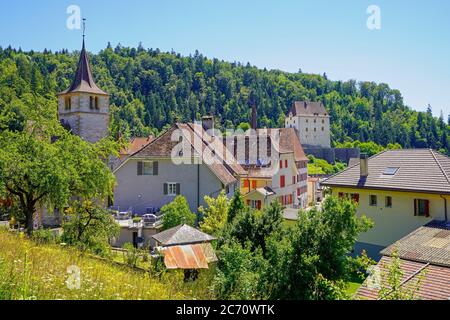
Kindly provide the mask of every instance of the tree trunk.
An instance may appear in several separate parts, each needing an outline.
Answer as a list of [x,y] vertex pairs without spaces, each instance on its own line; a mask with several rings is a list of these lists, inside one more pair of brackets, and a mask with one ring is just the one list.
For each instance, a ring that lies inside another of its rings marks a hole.
[[34,219],[33,220],[35,210],[34,206],[29,205],[25,210],[26,220],[26,231],[28,236],[31,236],[33,231]]

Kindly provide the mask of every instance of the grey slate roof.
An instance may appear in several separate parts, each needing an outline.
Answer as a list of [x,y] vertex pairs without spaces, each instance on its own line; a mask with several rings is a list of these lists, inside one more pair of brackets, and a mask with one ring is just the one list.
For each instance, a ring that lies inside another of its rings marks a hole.
[[299,101],[295,101],[290,111],[293,115],[293,116],[310,115],[328,115],[328,114],[322,102],[313,102]]
[[439,266],[450,267],[450,230],[445,228],[423,226],[393,244],[382,251],[381,254],[385,256],[391,256],[395,249],[397,250],[399,257],[402,259],[425,263],[428,263]]
[[109,95],[104,91],[102,90],[95,84],[90,67],[87,53],[85,49],[85,43],[83,38],[82,48],[76,72],[72,83],[70,87],[66,90],[59,94],[64,94],[76,92],[90,93],[102,95]]
[[[443,194],[450,194],[450,158],[440,153],[430,149],[406,149],[402,150],[388,150],[369,158],[369,175],[365,178],[360,177],[360,167],[359,163],[325,180],[321,184],[324,186],[334,186],[351,187],[373,189],[381,189]],[[393,175],[386,175],[382,173],[389,167],[399,168],[397,172]]]
[[192,227],[184,224],[185,225],[180,225],[164,231],[160,233],[153,235],[152,237],[163,246],[170,246],[188,244],[200,243],[209,242],[216,239],[215,238]]

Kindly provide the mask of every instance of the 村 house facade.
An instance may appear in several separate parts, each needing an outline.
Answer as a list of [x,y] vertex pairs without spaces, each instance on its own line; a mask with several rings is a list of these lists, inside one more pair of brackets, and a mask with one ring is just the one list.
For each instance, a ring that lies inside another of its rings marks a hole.
[[[205,205],[204,200],[205,196],[217,197],[223,189],[229,197],[239,188],[240,176],[246,172],[242,168],[226,151],[226,147],[220,146],[221,141],[210,136],[200,124],[185,124],[177,123],[160,136],[135,153],[126,158],[114,171],[117,181],[117,185],[114,191],[114,205],[124,209],[132,208],[133,213],[138,214],[146,213],[148,208],[160,208],[164,205],[170,203],[178,195],[183,195],[188,201],[191,211],[196,212],[199,206]],[[227,158],[225,162],[222,158]]]
[[[229,151],[239,160],[241,165],[246,170],[246,176],[241,176],[240,191],[248,205],[257,209],[261,209],[277,199],[284,207],[292,207],[303,208],[307,206],[307,159],[294,128],[282,128],[280,129],[259,129],[248,132],[243,135],[238,135],[224,139],[225,144]],[[236,145],[241,146],[240,150]]]

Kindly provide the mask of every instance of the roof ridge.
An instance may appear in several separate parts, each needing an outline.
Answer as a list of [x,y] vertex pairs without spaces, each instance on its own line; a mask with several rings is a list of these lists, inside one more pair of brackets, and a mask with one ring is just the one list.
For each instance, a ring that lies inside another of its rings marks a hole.
[[[336,173],[325,179],[322,183],[323,183],[332,178],[338,175],[342,174],[355,167],[360,165],[360,160],[359,162],[351,166],[349,166],[345,169],[342,171]],[[375,157],[387,152],[388,151],[394,151],[392,150],[386,149],[382,151],[374,155],[373,155],[366,160],[369,160]]]
[[[187,124],[194,134],[199,137],[204,145],[213,152],[214,156],[216,156],[220,159],[222,163],[221,163],[227,170],[231,175],[235,175],[232,173],[238,173],[233,169],[232,169],[230,165],[227,162],[224,156],[224,154],[222,154],[218,155],[212,145],[204,139],[203,134],[205,133],[209,135],[202,127],[202,130],[206,132],[202,132],[202,136],[191,126],[196,124],[188,123]],[[223,146],[223,150],[224,152],[228,152],[228,150],[221,140],[219,139],[218,138],[217,143],[221,143]]]
[[450,186],[450,179],[449,177],[443,168],[440,162],[437,158],[435,154],[434,155],[434,151],[433,149],[429,149],[434,159],[438,165],[443,174],[447,181]]
[[146,148],[150,145],[155,143],[156,141],[160,140],[163,136],[169,132],[169,130],[176,126],[176,124],[174,124],[169,128],[167,129],[161,134],[146,145],[134,153],[128,156],[130,157],[127,158],[130,158],[134,156],[138,153],[142,151],[142,150]]

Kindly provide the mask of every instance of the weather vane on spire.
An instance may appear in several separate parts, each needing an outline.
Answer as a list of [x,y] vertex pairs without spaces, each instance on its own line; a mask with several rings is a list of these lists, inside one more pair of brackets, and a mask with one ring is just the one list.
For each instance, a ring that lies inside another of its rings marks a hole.
[[83,39],[85,36],[86,22],[86,18],[81,19],[83,20]]

